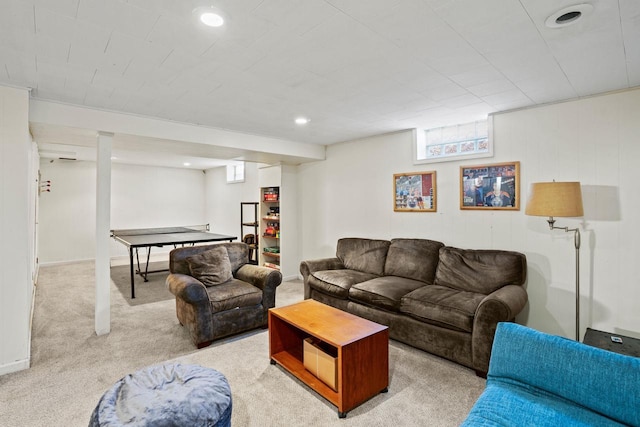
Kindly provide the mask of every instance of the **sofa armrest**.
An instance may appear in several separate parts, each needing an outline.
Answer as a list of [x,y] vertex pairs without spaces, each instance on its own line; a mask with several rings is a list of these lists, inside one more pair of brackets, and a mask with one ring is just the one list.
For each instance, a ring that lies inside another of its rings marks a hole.
[[183,274],[169,274],[166,280],[166,284],[171,293],[182,300],[191,304],[199,304],[204,302],[208,303],[209,299],[206,288],[202,282],[191,276]]
[[474,321],[472,336],[473,364],[477,371],[485,374],[488,370],[490,357],[496,328],[498,323],[503,322],[513,321],[517,315],[522,311],[526,304],[528,299],[526,291],[522,286],[516,285],[507,285],[486,296],[481,302],[476,310]]
[[308,284],[308,277],[314,272],[318,271],[331,270],[344,269],[345,267],[340,259],[334,257],[332,258],[327,258],[311,260],[305,260],[300,263],[300,272],[303,276],[304,288],[304,299],[310,298],[310,288]]
[[280,271],[265,267],[249,264],[245,264],[239,268],[235,274],[235,278],[248,283],[262,290],[263,294],[263,301],[262,303],[265,311],[275,306],[276,288],[282,283],[282,276]]

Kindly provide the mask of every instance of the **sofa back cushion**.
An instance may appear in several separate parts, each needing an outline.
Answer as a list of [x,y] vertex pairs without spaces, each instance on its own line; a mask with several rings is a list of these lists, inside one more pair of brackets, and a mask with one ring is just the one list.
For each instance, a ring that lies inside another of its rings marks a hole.
[[343,238],[338,240],[337,247],[336,256],[343,264],[346,268],[372,274],[383,275],[386,257],[390,242],[385,240],[380,240],[360,238]]
[[526,258],[523,254],[511,251],[495,250],[468,250],[445,246],[440,249],[439,260],[434,284],[464,291],[481,293],[487,295],[507,285],[522,285],[526,278]]
[[196,255],[216,247],[222,246],[226,248],[228,255],[232,273],[235,275],[238,269],[249,262],[248,255],[248,245],[240,242],[227,242],[214,244],[179,248],[175,249],[170,252],[170,257],[169,268],[171,273],[192,275],[186,258]]
[[190,275],[203,283],[206,287],[215,286],[227,282],[233,278],[230,261],[227,250],[223,245],[218,245],[208,250],[186,258],[190,271]]
[[441,242],[424,239],[412,239],[398,238],[391,240],[386,259],[384,274],[388,276],[397,276],[420,281],[429,284],[433,284],[434,279],[439,257],[439,249],[445,245]]

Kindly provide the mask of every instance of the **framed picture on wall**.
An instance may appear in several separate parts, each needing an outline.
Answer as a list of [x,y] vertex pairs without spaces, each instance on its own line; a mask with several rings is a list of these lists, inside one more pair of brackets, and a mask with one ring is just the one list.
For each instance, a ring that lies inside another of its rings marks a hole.
[[399,212],[435,212],[437,207],[436,200],[436,171],[418,172],[394,174],[393,178],[394,198],[394,211]]
[[472,166],[460,166],[460,209],[508,210],[520,210],[520,161]]

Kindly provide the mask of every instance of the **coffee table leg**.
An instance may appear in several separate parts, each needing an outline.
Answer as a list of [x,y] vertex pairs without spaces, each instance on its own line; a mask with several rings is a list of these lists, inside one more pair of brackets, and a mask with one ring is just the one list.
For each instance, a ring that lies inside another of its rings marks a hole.
[[388,391],[388,387],[386,387],[380,392],[383,393],[387,393]]
[[346,412],[342,412],[338,411],[338,414],[339,418],[346,418],[347,414]]

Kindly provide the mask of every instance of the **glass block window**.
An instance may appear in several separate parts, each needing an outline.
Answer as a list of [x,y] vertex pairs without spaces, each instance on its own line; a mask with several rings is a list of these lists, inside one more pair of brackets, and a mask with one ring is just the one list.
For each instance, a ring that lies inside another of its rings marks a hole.
[[425,130],[421,138],[416,138],[416,158],[417,162],[430,162],[456,160],[457,157],[489,157],[494,153],[490,144],[488,120],[474,122]]

